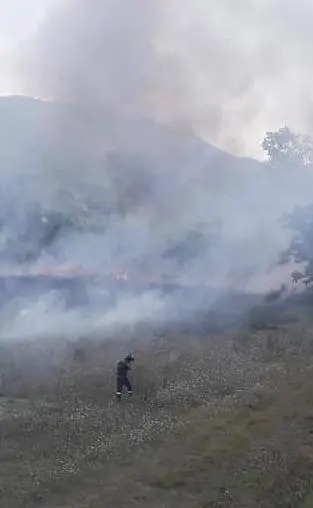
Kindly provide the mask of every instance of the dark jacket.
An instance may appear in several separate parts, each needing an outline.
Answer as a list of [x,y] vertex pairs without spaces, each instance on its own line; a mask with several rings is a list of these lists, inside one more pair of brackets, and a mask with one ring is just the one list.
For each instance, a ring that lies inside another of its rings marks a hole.
[[117,362],[117,369],[116,371],[117,377],[122,378],[127,378],[127,375],[128,373],[131,369],[129,364],[124,360],[121,360]]

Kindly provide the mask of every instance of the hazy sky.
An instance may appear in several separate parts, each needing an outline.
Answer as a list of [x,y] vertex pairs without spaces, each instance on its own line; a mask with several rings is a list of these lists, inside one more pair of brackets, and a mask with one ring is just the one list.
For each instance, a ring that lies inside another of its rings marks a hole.
[[40,24],[53,6],[59,3],[60,0],[0,0],[0,94],[5,94],[18,92],[22,92],[15,70],[16,60],[22,46],[33,37]]
[[[124,112],[130,105],[136,113],[141,112],[177,128],[192,130],[215,145],[237,154],[261,155],[260,145],[265,132],[286,125],[297,131],[313,133],[313,0],[171,0],[0,0],[0,94],[24,92],[37,96],[114,105]],[[57,6],[54,16],[48,15]]]

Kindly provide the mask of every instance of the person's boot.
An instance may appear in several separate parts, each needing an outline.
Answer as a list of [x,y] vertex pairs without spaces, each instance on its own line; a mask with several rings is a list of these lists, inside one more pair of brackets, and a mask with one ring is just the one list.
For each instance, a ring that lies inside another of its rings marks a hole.
[[128,397],[131,398],[133,393],[132,391],[128,391]]
[[116,399],[119,401],[121,401],[122,395],[122,393],[120,392],[116,392]]

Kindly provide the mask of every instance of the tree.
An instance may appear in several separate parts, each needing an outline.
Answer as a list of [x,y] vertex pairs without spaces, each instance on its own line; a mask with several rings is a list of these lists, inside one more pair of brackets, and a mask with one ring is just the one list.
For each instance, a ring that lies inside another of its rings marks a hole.
[[[283,215],[282,220],[283,227],[287,228],[293,232],[293,237],[289,247],[283,254],[281,260],[282,264],[289,262],[291,260],[300,265],[304,268],[291,274],[293,282],[302,281],[306,286],[313,282],[313,204],[294,208],[293,212]],[[312,138],[306,135],[301,135],[293,132],[288,127],[284,127],[275,132],[267,132],[262,144],[267,162],[271,167],[288,168],[293,169],[297,168],[304,169],[309,167],[313,167],[313,142]]]
[[212,221],[203,224],[199,223],[194,225],[194,229],[191,230],[179,239],[172,242],[168,247],[163,254],[163,258],[175,261],[181,267],[190,261],[197,259],[200,256],[209,256],[212,248],[218,244],[221,240],[220,237],[221,225],[219,221],[210,220]]
[[298,168],[305,168],[313,165],[313,139],[309,136],[295,133],[287,127],[284,127],[274,132],[267,132],[262,144],[263,149],[265,154],[265,158],[270,166],[275,167]]
[[179,265],[183,265],[192,259],[196,258],[201,252],[205,252],[207,245],[207,240],[202,232],[198,231],[190,231],[185,237],[179,241],[174,242],[163,254],[163,258],[168,259],[175,260]]
[[36,207],[32,210],[27,212],[21,221],[18,217],[11,217],[11,222],[7,223],[6,217],[2,217],[0,221],[0,238],[1,242],[0,251],[0,255],[2,259],[8,259],[21,263],[32,261],[38,258],[43,251],[50,248],[57,239],[64,231],[73,229],[75,225],[71,218],[59,212],[43,213],[40,207]]
[[305,206],[298,207],[291,213],[284,215],[282,219],[283,226],[293,231],[294,235],[288,249],[283,254],[281,261],[282,263],[286,263],[291,260],[302,265],[304,270],[294,271],[291,275],[293,282],[302,281],[307,286],[313,282],[313,204]]

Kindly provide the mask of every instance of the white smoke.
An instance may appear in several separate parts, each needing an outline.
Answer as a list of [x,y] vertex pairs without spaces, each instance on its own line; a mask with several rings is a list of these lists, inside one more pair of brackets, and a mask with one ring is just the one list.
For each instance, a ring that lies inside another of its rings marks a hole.
[[[54,148],[39,167],[42,172],[37,198],[44,194],[50,205],[59,206],[61,192],[65,197],[80,192],[86,203],[108,203],[115,211],[114,220],[109,220],[103,234],[65,234],[55,244],[56,261],[69,261],[80,266],[104,270],[134,267],[138,270],[174,274],[178,283],[199,284],[259,290],[271,289],[281,282],[275,269],[279,255],[290,239],[279,223],[281,214],[311,200],[312,176],[308,173],[274,173],[252,160],[234,159],[203,143],[194,134],[231,152],[242,155],[260,154],[260,144],[265,132],[287,124],[292,128],[310,132],[312,111],[312,30],[313,7],[309,1],[251,0],[209,2],[204,0],[132,0],[95,0],[92,5],[82,0],[70,0],[57,8],[25,51],[21,68],[27,92],[54,99],[57,103],[38,121],[38,129]],[[163,300],[144,296],[145,304],[121,300],[101,323],[137,321],[141,315],[157,315],[163,308]],[[190,231],[203,232],[207,239],[194,258],[182,264],[162,256],[174,244],[183,240]],[[168,124],[170,129],[159,127],[153,119]],[[111,153],[120,155],[112,162]]]

